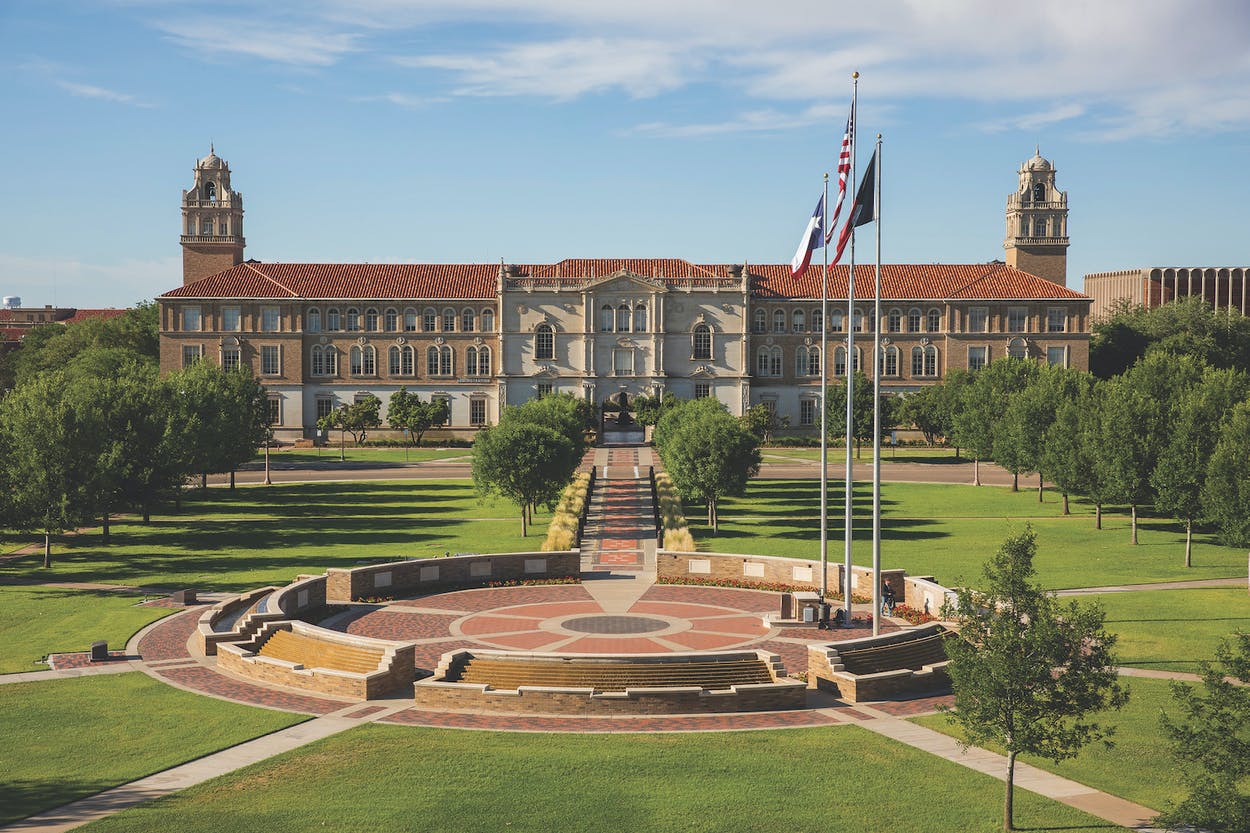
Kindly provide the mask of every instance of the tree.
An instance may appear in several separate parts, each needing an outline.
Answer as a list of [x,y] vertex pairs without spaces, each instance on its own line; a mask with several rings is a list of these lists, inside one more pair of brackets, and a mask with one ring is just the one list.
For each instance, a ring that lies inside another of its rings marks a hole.
[[1242,402],[1233,408],[1219,432],[1219,436],[1209,460],[1206,477],[1201,493],[1203,514],[1216,524],[1221,539],[1231,546],[1250,547],[1250,402]]
[[93,317],[68,325],[52,324],[35,327],[23,340],[21,346],[13,358],[13,370],[16,383],[21,384],[45,370],[63,368],[83,352],[95,349],[115,350],[124,355],[124,361],[137,361],[156,366],[159,356],[158,309],[154,303],[144,302],[112,318]]
[[927,445],[933,446],[939,437],[945,437],[948,431],[948,415],[944,410],[943,386],[938,383],[900,397],[896,416],[899,424],[913,426],[923,434]]
[[[851,382],[854,399],[852,406],[852,437],[857,445],[857,458],[864,442],[873,440],[873,389],[871,380],[862,371],[854,371]],[[843,439],[846,434],[846,411],[847,381],[841,380],[826,388],[826,428],[830,439]],[[895,415],[897,398],[884,392],[881,396],[881,428],[884,432],[898,423]]]
[[971,381],[962,390],[958,409],[953,418],[953,434],[958,445],[968,448],[974,456],[974,485],[980,485],[979,461],[993,458],[995,446],[995,435],[1000,421],[1014,394],[1025,388],[1037,373],[1037,364],[1021,359],[1006,358],[995,361],[973,374]]
[[169,376],[174,392],[173,419],[180,435],[177,441],[184,450],[187,472],[200,472],[203,487],[209,474],[230,472],[233,487],[233,473],[240,465],[253,457],[258,446],[266,440],[268,427],[268,398],[264,387],[245,369],[227,372],[205,362],[199,362]]
[[760,403],[748,409],[741,419],[744,426],[759,439],[761,444],[768,444],[776,432],[789,427],[791,419],[787,416],[781,416],[777,413],[776,408]]
[[1203,297],[1189,296],[1149,309],[1122,301],[1113,306],[1108,315],[1094,323],[1090,347],[1090,370],[1101,378],[1110,378],[1122,374],[1146,355],[1157,352],[1189,356],[1217,368],[1225,369],[1250,367],[1250,320],[1237,311],[1226,309],[1215,310]]
[[1092,438],[1097,434],[1098,403],[1100,394],[1094,376],[1079,373],[1070,377],[1072,388],[1064,388],[1064,395],[1057,404],[1053,420],[1044,432],[1041,469],[1047,479],[1051,480],[1060,491],[1063,498],[1063,514],[1070,514],[1069,495],[1074,494],[1092,497],[1096,506],[1096,525],[1101,528],[1101,492]]
[[1131,512],[1131,540],[1135,546],[1138,542],[1137,507],[1153,502],[1155,495],[1151,480],[1170,429],[1172,413],[1186,390],[1195,385],[1202,373],[1202,366],[1192,357],[1152,353],[1136,363],[1128,372],[1108,382],[1102,401],[1097,446],[1097,457],[1102,479],[1107,486],[1112,499],[1129,505]]
[[1194,521],[1203,515],[1202,491],[1207,478],[1210,459],[1220,435],[1219,429],[1235,405],[1245,400],[1250,389],[1244,374],[1237,371],[1208,368],[1197,385],[1185,391],[1175,406],[1169,423],[1170,433],[1151,476],[1151,484],[1155,491],[1155,505],[1183,523],[1186,529],[1185,566],[1192,567],[1192,538]]
[[1054,420],[1061,405],[1075,397],[1082,378],[1089,376],[1080,371],[1054,366],[1041,367],[1026,386],[1012,395],[994,436],[994,459],[1013,474],[1013,490],[1016,489],[1019,474],[1030,471],[1038,473],[1038,502],[1043,501],[1043,494],[1047,431]]
[[1174,717],[1165,712],[1161,718],[1162,727],[1172,744],[1173,756],[1193,767],[1184,769],[1190,795],[1157,818],[1157,822],[1170,828],[1200,829],[1222,833],[1247,833],[1250,829],[1250,716],[1250,633],[1237,633],[1230,639],[1224,640],[1216,650],[1216,663],[1200,662],[1202,690],[1185,683],[1172,683],[1172,694],[1181,715]]
[[498,494],[517,504],[521,511],[522,536],[526,537],[529,509],[537,505],[553,505],[577,468],[580,459],[568,438],[550,427],[517,421],[482,429],[475,438],[472,471],[475,485],[481,494]]
[[667,410],[676,407],[679,401],[676,395],[669,391],[665,391],[661,396],[639,396],[634,400],[635,418],[638,423],[647,426],[656,426],[661,415]]
[[381,425],[380,414],[381,400],[371,393],[358,398],[352,404],[342,406],[342,428],[352,434],[354,442],[359,445],[366,440],[368,431]]
[[749,479],[757,473],[760,466],[759,439],[715,400],[707,398],[685,406],[674,416],[675,424],[668,426],[661,455],[679,493],[685,498],[705,501],[707,508],[708,522],[714,534],[718,531],[718,501],[722,496],[743,494]]
[[1075,756],[1084,745],[1109,738],[1114,730],[1090,719],[1096,712],[1120,708],[1127,700],[1127,691],[1118,684],[1113,649],[1116,637],[1105,630],[1102,609],[1073,602],[1064,605],[1032,581],[1037,538],[1030,528],[1023,533],[1008,538],[983,569],[983,591],[965,589],[958,592],[958,635],[946,640],[955,703],[947,716],[964,730],[968,743],[996,743],[1008,752],[1003,829],[1014,830],[1013,809],[1015,761],[1020,753],[1036,755],[1057,762]]
[[411,445],[415,446],[419,445],[425,432],[432,427],[444,424],[449,418],[449,408],[446,400],[432,398],[427,402],[423,402],[418,395],[409,393],[404,386],[390,396],[387,412],[387,422],[391,428],[406,431]]
[[510,423],[539,425],[551,428],[567,438],[579,461],[588,447],[587,433],[596,427],[598,417],[594,404],[567,394],[554,394],[530,400],[520,405],[505,408],[501,416],[500,424]]

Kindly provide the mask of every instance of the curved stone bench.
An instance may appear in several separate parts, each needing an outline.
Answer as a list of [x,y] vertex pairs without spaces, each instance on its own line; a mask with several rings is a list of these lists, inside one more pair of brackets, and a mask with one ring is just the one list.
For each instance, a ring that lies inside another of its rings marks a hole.
[[[786,677],[779,656],[761,650],[706,654],[580,655],[473,650],[460,650],[444,654],[434,675],[414,684],[414,700],[419,707],[446,710],[469,710],[538,714],[676,714],[789,710],[806,707],[806,684]],[[494,683],[463,681],[463,671],[475,660],[494,663],[495,670],[506,671]],[[748,672],[757,682],[741,682]]]
[[881,700],[904,695],[922,694],[948,688],[950,684],[943,641],[951,629],[938,623],[930,623],[919,627],[876,637],[868,637],[820,646],[808,646],[808,680],[818,688],[836,692],[840,698],[849,702]]

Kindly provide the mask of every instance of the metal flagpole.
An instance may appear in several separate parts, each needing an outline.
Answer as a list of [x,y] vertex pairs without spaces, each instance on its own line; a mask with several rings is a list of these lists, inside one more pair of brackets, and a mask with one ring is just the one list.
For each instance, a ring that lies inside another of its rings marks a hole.
[[[820,380],[820,434],[820,552],[821,562],[820,595],[822,604],[827,599],[828,549],[828,504],[827,500],[828,486],[828,452],[826,414],[827,379],[826,368],[828,321],[828,235],[823,227],[821,231],[824,242],[822,249],[822,291],[820,353],[819,358]],[[829,174],[824,174],[824,203],[826,216],[828,208],[827,198]],[[822,227],[826,224],[822,216]]]
[[874,281],[874,359],[873,392],[874,400],[873,423],[873,509],[872,530],[873,604],[873,636],[880,634],[881,602],[881,509],[880,492],[881,416],[880,379],[883,361],[880,344],[881,256],[880,184],[881,180],[881,134],[877,134],[875,154],[874,210],[877,216],[876,224],[876,261]]
[[[845,546],[843,580],[844,608],[845,612],[844,627],[851,627],[852,609],[852,581],[853,461],[852,457],[853,427],[854,329],[855,237],[854,233],[855,209],[853,200],[849,219],[851,233],[848,278],[848,298],[846,363],[845,502],[844,532]],[[857,123],[852,123],[850,179],[851,185],[855,188],[856,178],[856,145]],[[852,113],[856,113],[858,72],[853,72],[853,88]]]

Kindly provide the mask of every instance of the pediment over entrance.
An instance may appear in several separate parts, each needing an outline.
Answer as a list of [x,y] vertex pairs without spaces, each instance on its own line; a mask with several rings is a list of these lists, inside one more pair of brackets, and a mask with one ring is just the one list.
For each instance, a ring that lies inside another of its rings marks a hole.
[[559,374],[555,367],[551,365],[544,365],[532,375],[536,378],[541,378],[545,379],[552,378],[558,378]]
[[621,269],[609,275],[603,276],[592,281],[586,285],[585,290],[592,292],[636,292],[640,290],[653,293],[660,293],[668,291],[664,284],[657,280],[641,276],[626,269]]

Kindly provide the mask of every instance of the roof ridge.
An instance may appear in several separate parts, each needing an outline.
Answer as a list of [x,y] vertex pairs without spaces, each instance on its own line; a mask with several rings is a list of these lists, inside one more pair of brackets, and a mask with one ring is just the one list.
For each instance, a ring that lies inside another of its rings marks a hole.
[[253,264],[245,261],[242,265],[244,265],[254,273],[269,282],[288,293],[289,297],[295,298],[300,297],[294,290],[256,268]]

